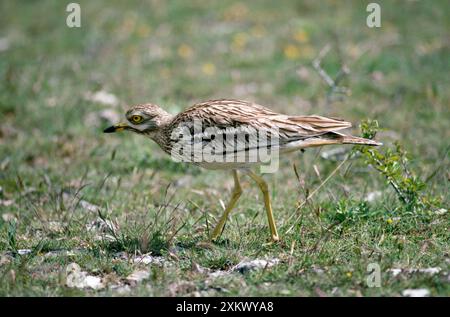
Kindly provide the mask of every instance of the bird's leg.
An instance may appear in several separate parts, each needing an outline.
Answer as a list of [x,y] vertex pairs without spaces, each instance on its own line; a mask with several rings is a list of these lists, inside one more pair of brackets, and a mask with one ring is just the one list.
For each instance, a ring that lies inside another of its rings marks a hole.
[[245,171],[258,185],[263,194],[264,198],[265,206],[268,218],[269,226],[271,234],[272,241],[276,242],[279,241],[279,238],[272,211],[270,196],[267,183],[266,182],[262,177],[249,170]]
[[234,187],[231,198],[223,214],[211,235],[211,240],[213,241],[217,239],[221,234],[224,226],[227,220],[229,214],[235,205],[242,193],[242,189],[240,183],[237,171],[233,169]]

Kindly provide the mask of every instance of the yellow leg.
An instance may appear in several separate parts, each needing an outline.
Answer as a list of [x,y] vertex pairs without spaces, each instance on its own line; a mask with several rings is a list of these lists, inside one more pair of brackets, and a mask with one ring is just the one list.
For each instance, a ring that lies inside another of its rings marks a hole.
[[249,170],[248,169],[247,173],[258,185],[263,193],[266,211],[267,213],[270,231],[271,233],[271,237],[273,242],[279,241],[279,238],[276,227],[272,211],[270,196],[268,189],[268,186],[265,180],[260,176]]
[[213,241],[217,239],[221,234],[228,217],[229,214],[235,205],[242,193],[242,191],[239,180],[238,174],[236,170],[233,170],[234,186],[234,187],[231,198],[221,218],[213,231],[211,235],[211,240]]

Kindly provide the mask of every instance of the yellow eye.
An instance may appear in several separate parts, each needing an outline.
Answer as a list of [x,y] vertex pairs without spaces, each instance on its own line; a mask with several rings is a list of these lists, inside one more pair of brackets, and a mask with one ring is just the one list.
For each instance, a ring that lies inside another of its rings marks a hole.
[[135,115],[131,117],[131,119],[133,122],[134,123],[140,123],[143,119],[143,117],[138,115]]

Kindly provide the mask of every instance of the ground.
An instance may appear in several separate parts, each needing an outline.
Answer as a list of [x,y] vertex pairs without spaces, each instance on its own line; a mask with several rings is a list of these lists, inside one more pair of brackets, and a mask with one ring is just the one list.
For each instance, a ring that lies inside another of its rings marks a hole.
[[[366,1],[327,1],[150,1],[81,1],[81,28],[67,28],[65,1],[2,1],[0,27],[0,269],[0,296],[142,295],[154,296],[400,296],[415,288],[433,296],[450,296],[449,267],[449,99],[449,1],[434,1],[432,6],[420,1],[377,1],[381,6],[381,28],[366,27]],[[126,133],[106,136],[101,130],[122,117],[127,105],[153,101],[173,114],[199,101],[223,97],[251,100],[287,114],[317,114],[344,118],[354,123],[353,134],[361,136],[360,122],[376,120],[380,128],[375,138],[385,144],[375,153],[363,153],[349,146],[312,149],[282,158],[278,173],[264,175],[270,186],[274,210],[282,241],[271,245],[261,196],[255,184],[243,176],[243,196],[230,218],[218,243],[205,242],[230,195],[233,180],[230,173],[209,171],[173,162],[152,141]],[[312,65],[315,58],[326,45],[331,49],[322,59],[322,68],[334,79],[344,64],[350,71],[338,84],[349,89],[345,94],[332,91]],[[372,158],[377,156],[382,161],[377,167]],[[355,154],[342,161],[351,149]]]

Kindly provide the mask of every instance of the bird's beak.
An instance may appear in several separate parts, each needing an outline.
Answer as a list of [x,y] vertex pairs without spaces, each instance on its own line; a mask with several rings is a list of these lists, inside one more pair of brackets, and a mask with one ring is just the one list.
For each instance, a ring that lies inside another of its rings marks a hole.
[[121,123],[114,125],[107,128],[102,132],[106,133],[110,133],[119,132],[124,130],[129,127],[128,126],[126,123]]

